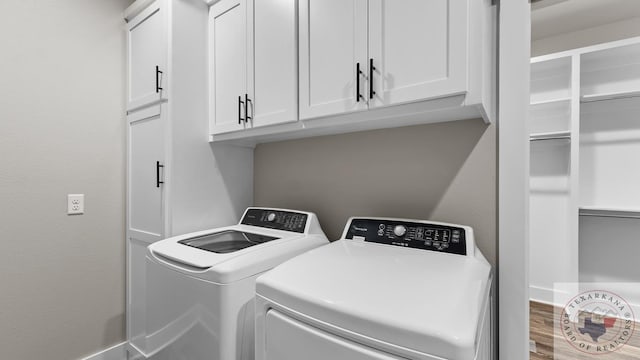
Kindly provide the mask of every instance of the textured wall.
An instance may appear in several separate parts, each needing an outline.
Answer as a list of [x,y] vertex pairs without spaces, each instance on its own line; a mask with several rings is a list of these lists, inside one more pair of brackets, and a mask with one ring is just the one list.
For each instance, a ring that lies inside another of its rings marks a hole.
[[480,120],[461,121],[336,135],[263,144],[256,147],[254,165],[254,192],[256,205],[292,208],[313,211],[318,215],[323,228],[331,240],[338,239],[348,217],[353,215],[399,217],[436,220],[470,225],[475,229],[479,244],[486,257],[494,264],[496,240],[496,127],[486,125]]
[[[131,0],[1,0],[0,8],[0,210],[0,359],[32,360],[75,360],[125,340],[125,249],[124,245],[125,141],[125,34],[122,13]],[[66,216],[66,197],[67,193],[85,193],[86,213],[81,216]]]

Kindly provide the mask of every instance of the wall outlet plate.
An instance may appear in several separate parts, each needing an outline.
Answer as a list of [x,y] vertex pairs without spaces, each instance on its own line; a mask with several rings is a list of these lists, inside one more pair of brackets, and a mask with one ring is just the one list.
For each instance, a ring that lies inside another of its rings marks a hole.
[[79,215],[84,214],[84,194],[68,194],[67,209],[67,215]]

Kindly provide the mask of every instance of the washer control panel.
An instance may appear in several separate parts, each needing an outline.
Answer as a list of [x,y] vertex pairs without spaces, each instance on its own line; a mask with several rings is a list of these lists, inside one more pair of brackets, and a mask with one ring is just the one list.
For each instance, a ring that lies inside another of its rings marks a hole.
[[356,218],[352,220],[347,231],[346,239],[359,239],[369,242],[434,251],[462,255],[467,255],[466,236],[465,228],[455,226],[422,222],[417,222],[397,220]]
[[272,229],[288,231],[300,233],[304,233],[306,226],[308,215],[304,213],[285,211],[274,209],[265,209],[250,208],[246,212],[240,224],[262,227]]

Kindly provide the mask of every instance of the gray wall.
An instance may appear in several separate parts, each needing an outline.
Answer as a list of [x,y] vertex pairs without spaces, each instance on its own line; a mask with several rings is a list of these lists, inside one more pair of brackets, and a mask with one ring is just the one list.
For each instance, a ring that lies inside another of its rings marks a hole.
[[637,36],[640,36],[640,18],[636,17],[621,21],[600,26],[544,38],[533,41],[531,45],[531,56],[533,57],[597,44],[624,39]]
[[[80,358],[125,340],[125,249],[124,245],[125,137],[124,107],[125,35],[122,13],[131,0],[67,0],[45,1],[1,0],[0,8],[0,210],[0,359],[29,360],[33,359],[64,360]],[[86,197],[86,215],[66,216],[66,197],[67,193],[84,193]]]
[[478,119],[471,120],[353,133],[263,144],[256,146],[254,165],[254,192],[256,205],[310,210],[317,214],[324,230],[331,240],[338,239],[348,217],[355,215],[397,217],[436,220],[470,225],[474,228],[482,251],[491,262],[495,264],[496,228],[496,133],[494,126],[488,126]]

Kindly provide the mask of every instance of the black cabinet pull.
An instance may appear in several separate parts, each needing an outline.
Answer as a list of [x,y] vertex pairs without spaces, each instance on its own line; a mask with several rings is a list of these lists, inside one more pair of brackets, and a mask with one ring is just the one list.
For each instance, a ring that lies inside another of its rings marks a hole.
[[359,61],[356,65],[356,102],[359,102],[361,98],[362,99],[364,98],[360,93],[360,77],[362,73],[362,72],[360,69],[360,65]]
[[245,108],[245,122],[249,122],[248,121],[253,119],[253,118],[249,116],[249,103],[252,101],[248,98],[248,94],[245,94],[245,100],[244,104]]
[[164,73],[163,72],[159,70],[159,66],[156,65],[155,70],[156,89],[156,93],[159,93],[160,90],[164,90],[162,89],[164,88],[160,87],[160,75]]
[[161,184],[164,184],[164,181],[161,181],[160,178],[160,169],[165,167],[164,166],[163,164],[162,166],[158,160],[156,163],[156,187],[159,188]]
[[374,70],[376,70],[376,69],[373,63],[373,58],[370,58],[369,61],[369,98],[372,99],[376,93],[374,89],[374,84],[373,80]]
[[[241,96],[238,96],[238,124],[241,124],[244,119],[243,119],[241,114],[242,112],[242,108],[244,103]],[[246,108],[245,110],[245,116],[246,114]]]

